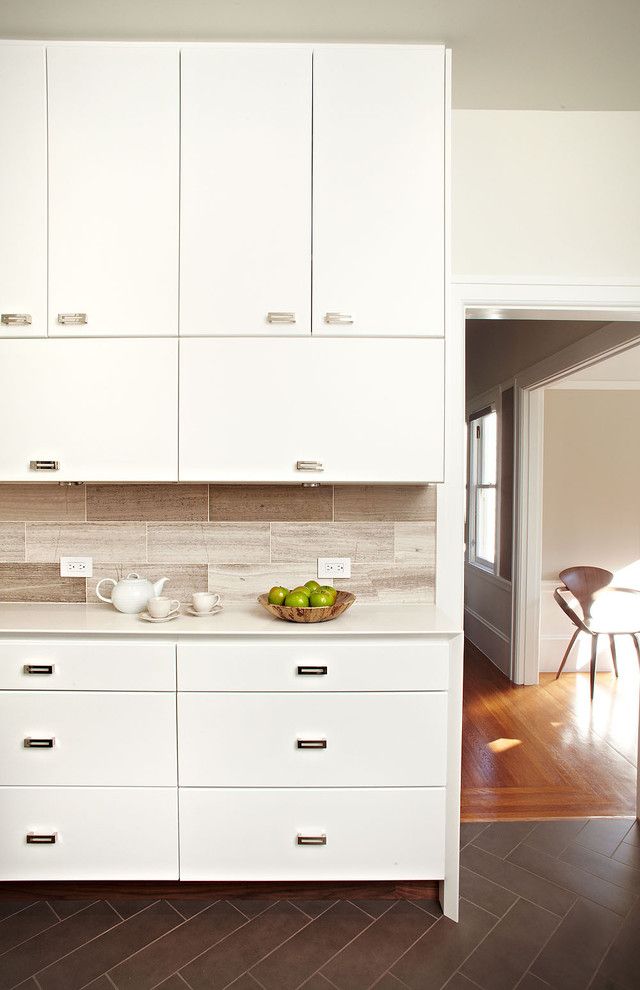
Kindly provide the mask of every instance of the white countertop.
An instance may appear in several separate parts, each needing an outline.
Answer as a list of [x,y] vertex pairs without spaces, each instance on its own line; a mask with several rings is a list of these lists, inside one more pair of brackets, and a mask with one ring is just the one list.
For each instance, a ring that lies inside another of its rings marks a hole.
[[384,635],[392,634],[453,636],[461,633],[461,628],[434,605],[400,604],[354,604],[349,611],[334,621],[306,624],[284,622],[272,617],[257,603],[227,606],[216,615],[197,618],[183,613],[175,620],[162,623],[150,623],[135,615],[124,615],[108,605],[52,604],[0,604],[0,636],[22,635],[49,635],[160,636],[171,639],[194,636],[231,635],[309,635],[313,636]]

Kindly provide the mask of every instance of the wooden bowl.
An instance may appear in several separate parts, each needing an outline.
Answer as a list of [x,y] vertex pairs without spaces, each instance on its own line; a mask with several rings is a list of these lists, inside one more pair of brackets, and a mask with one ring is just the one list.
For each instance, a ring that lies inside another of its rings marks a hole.
[[263,594],[258,597],[258,602],[272,615],[281,620],[302,623],[312,623],[333,620],[346,611],[355,601],[355,596],[351,593],[343,591],[338,591],[334,605],[322,607],[293,607],[282,605],[275,605],[268,602],[268,594]]

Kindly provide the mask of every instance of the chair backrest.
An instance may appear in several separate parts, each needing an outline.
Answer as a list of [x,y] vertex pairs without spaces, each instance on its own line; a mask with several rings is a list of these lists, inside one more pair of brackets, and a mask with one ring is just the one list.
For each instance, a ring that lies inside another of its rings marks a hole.
[[573,566],[560,572],[559,577],[578,601],[582,609],[585,618],[590,618],[594,595],[603,588],[608,586],[612,581],[614,576],[612,572],[601,568],[589,566]]

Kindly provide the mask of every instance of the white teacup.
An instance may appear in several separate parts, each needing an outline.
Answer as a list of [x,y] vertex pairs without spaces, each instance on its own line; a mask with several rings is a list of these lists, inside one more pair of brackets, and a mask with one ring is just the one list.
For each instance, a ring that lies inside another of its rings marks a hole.
[[172,600],[167,597],[158,596],[150,598],[147,604],[147,608],[149,615],[153,618],[166,618],[173,615],[177,615],[180,610],[180,602],[176,600]]
[[192,604],[193,608],[196,612],[205,613],[212,611],[221,601],[220,595],[207,592],[197,592],[192,594]]

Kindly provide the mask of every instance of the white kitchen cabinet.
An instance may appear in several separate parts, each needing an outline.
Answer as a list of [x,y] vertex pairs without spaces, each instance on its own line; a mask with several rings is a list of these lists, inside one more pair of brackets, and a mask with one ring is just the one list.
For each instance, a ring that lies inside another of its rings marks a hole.
[[238,44],[186,48],[181,54],[181,182],[180,329],[182,334],[298,334],[310,332],[311,274],[311,137],[312,55],[310,47]]
[[57,335],[157,335],[177,333],[178,289],[179,85],[179,54],[176,48],[162,46],[86,44],[48,47],[49,205],[49,333]]
[[[59,481],[176,481],[177,465],[177,340],[126,339],[63,340],[51,339],[0,341],[0,422],[4,424],[0,458],[0,481],[50,480]],[[36,462],[51,462],[42,469],[37,469]]]
[[0,45],[0,133],[2,137],[2,152],[0,174],[0,337],[45,336],[47,327],[46,317],[47,159],[45,56],[44,47],[26,44],[4,43]]
[[310,337],[297,339],[185,339],[180,342],[180,481],[271,482],[368,482],[425,483],[443,480],[443,411],[444,365],[443,340],[430,339],[321,339]]
[[314,51],[313,214],[313,332],[318,334],[389,335],[443,335],[444,320],[445,106],[445,49],[440,46],[376,46],[343,45],[318,47]]

